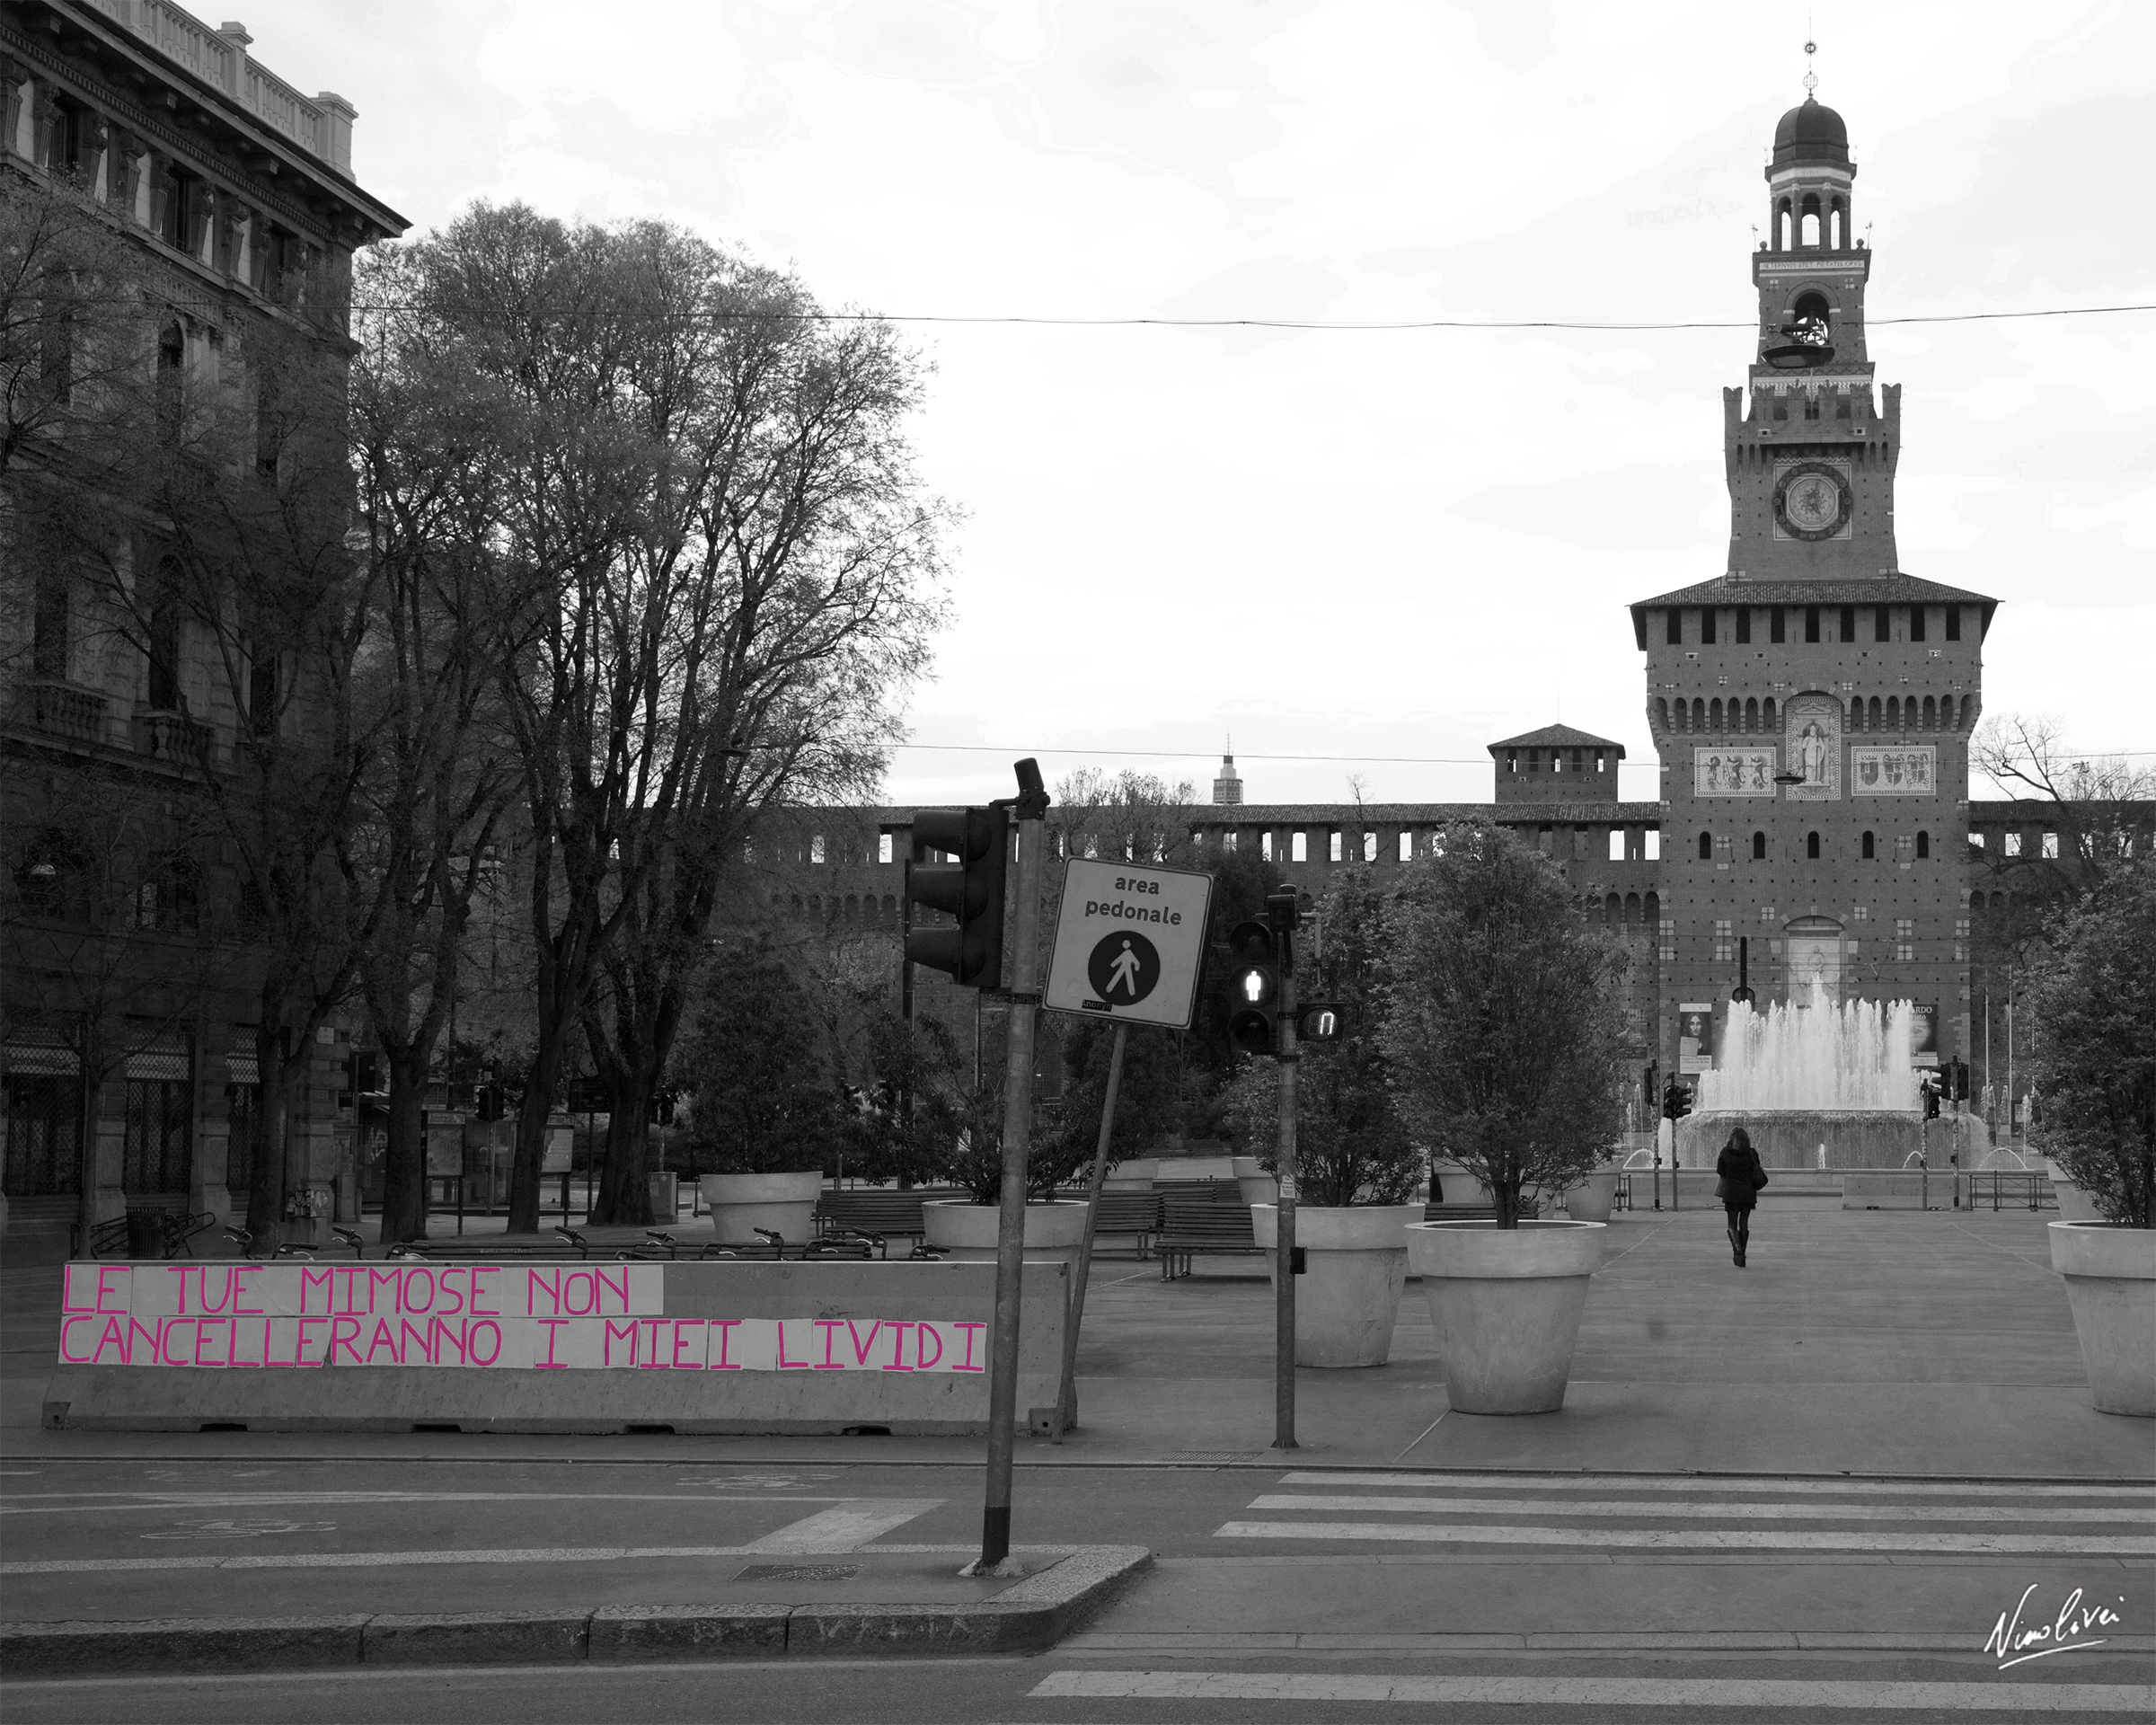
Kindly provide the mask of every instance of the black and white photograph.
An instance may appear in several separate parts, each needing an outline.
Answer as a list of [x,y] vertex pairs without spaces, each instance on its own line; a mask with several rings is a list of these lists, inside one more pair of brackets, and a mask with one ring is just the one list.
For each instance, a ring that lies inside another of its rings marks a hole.
[[0,1703],[12,1725],[1824,1725],[2156,1715],[2156,8],[2134,0],[1824,0],[1801,7],[1639,0],[287,0],[234,21],[163,0],[0,0]]

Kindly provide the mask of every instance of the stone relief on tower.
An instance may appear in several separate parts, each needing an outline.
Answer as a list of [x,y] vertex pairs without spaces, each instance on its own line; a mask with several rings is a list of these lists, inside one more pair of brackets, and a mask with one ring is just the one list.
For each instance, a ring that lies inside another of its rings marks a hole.
[[1842,800],[1842,712],[1839,701],[1825,694],[1808,694],[1791,698],[1785,708],[1785,748],[1790,770],[1799,775],[1800,782],[1788,787],[1787,797],[1789,801],[1830,801]]
[[1776,751],[1772,748],[1693,748],[1694,796],[1700,798],[1772,798],[1775,792]]
[[1921,797],[1937,794],[1936,747],[1923,746],[1853,747],[1851,751],[1851,796],[1856,797]]

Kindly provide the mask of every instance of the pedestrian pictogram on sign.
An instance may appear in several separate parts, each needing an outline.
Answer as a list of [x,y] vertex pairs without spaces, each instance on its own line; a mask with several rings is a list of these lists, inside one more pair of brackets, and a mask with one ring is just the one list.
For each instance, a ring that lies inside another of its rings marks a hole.
[[1160,978],[1160,961],[1157,950],[1148,939],[1133,932],[1105,936],[1095,947],[1088,962],[1088,976],[1096,996],[1110,1005],[1135,1005],[1150,995]]
[[1187,1029],[1203,957],[1212,877],[1194,871],[1075,859],[1067,863],[1044,1005],[1052,1010],[1101,1014],[1129,1022]]

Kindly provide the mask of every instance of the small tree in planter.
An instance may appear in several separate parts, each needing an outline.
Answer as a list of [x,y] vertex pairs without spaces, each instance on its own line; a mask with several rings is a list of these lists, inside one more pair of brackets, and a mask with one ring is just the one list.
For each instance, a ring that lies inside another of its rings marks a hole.
[[671,1069],[676,1087],[692,1097],[688,1139],[699,1173],[748,1174],[824,1171],[831,1164],[844,1122],[837,1087],[823,1050],[820,1029],[788,966],[769,945],[761,942],[724,954],[716,961],[674,1053]]
[[2031,1137],[2112,1223],[2147,1230],[2156,1199],[2156,866],[2142,859],[2108,877],[2104,889],[2063,914],[2054,927],[2048,951],[2035,962],[2025,1000],[2037,1033],[2031,1075],[2042,1104],[2031,1126]]
[[[1297,969],[1306,996],[1336,998],[1348,1010],[1350,1035],[1343,1041],[1303,1045],[1299,1064],[1295,1167],[1300,1192],[1295,1243],[1306,1260],[1295,1308],[1295,1358],[1299,1365],[1329,1367],[1377,1367],[1387,1359],[1407,1272],[1409,1225],[1422,1219],[1420,1204],[1409,1204],[1424,1164],[1392,1104],[1384,1052],[1365,1016],[1379,967],[1383,899],[1369,871],[1357,868],[1335,876],[1314,918],[1297,937]],[[1233,1141],[1277,1173],[1277,1063],[1246,1060],[1225,1086],[1220,1114]],[[1278,1206],[1263,1201],[1251,1208],[1255,1239],[1270,1252],[1277,1245]]]
[[1560,1190],[1597,1168],[1621,1126],[1622,1013],[1614,986],[1618,958],[1589,933],[1555,867],[1499,830],[1455,827],[1443,837],[1441,853],[1418,860],[1406,870],[1386,912],[1387,953],[1381,1033],[1400,1112],[1418,1139],[1476,1173],[1492,1193],[1501,1230],[1518,1227],[1524,1188]]
[[2156,980],[2149,959],[2156,950],[2156,868],[2139,859],[2114,873],[2054,924],[2049,950],[2036,964],[2028,999],[2037,1030],[2036,1079],[2043,1102],[2032,1130],[2038,1145],[2092,1199],[2105,1221],[2050,1224],[2053,1268],[2063,1278],[2094,1404],[2100,1411],[2156,1417],[2156,1356],[2148,1339],[2156,1333],[2156,1229],[2152,1228],[2152,1188],[2156,1185]]

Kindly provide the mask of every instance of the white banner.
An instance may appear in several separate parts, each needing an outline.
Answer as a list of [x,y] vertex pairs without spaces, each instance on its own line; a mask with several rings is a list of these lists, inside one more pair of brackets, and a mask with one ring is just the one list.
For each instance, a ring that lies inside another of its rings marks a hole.
[[665,1316],[659,1265],[521,1266],[412,1264],[287,1265],[112,1266],[73,1263],[65,1268],[58,1360],[65,1365],[201,1367],[459,1367],[535,1370],[612,1368],[771,1371],[986,1372],[985,1322],[816,1317]]

